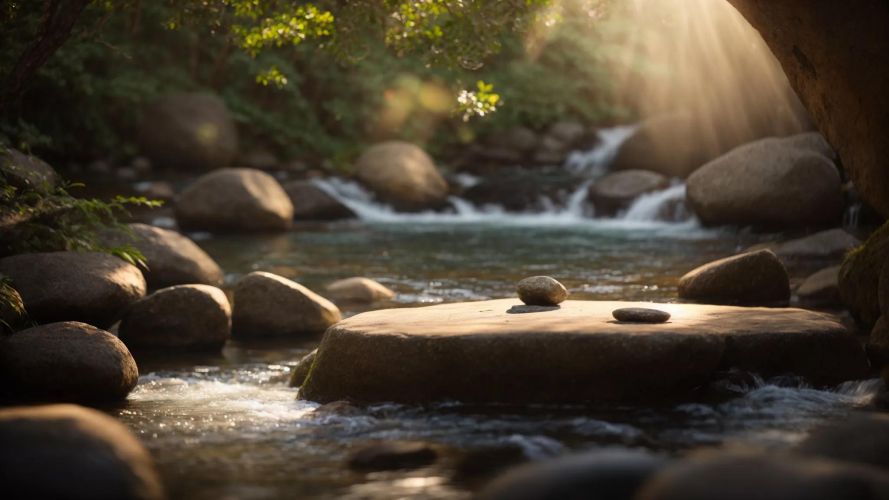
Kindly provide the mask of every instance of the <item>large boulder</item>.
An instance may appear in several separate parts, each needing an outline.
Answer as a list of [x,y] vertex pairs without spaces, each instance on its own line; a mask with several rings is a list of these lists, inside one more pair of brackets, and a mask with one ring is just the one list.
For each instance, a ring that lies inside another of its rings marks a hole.
[[303,286],[280,276],[265,272],[253,272],[241,278],[235,285],[233,292],[233,306],[232,331],[235,336],[249,338],[319,334],[341,319],[341,313],[334,304]]
[[691,457],[664,468],[650,479],[633,498],[637,500],[747,500],[753,498],[760,500],[847,500],[851,499],[870,500],[889,498],[889,476],[877,468],[823,459],[772,453],[711,451],[696,453]]
[[889,259],[889,223],[886,223],[869,237],[863,245],[849,253],[843,263],[839,275],[839,284],[840,296],[843,303],[865,330],[871,329],[880,315],[879,292],[879,282],[881,273]]
[[679,281],[678,292],[680,298],[699,302],[717,304],[737,304],[775,306],[786,305],[790,297],[789,278],[786,269],[774,253],[769,250],[759,250],[717,260],[699,267],[685,274]]
[[116,257],[104,253],[88,252],[50,252],[46,253],[21,254],[0,259],[0,273],[9,277],[13,285],[21,295],[30,318],[41,323],[57,321],[81,321],[101,327],[108,326],[114,322],[128,305],[144,296],[146,292],[146,282],[138,268]]
[[397,401],[411,404],[450,400],[478,403],[575,403],[613,401],[651,401],[687,395],[732,367],[766,376],[796,374],[815,384],[829,384],[864,376],[868,369],[866,356],[859,342],[841,324],[826,315],[798,309],[758,308],[688,304],[658,304],[658,308],[671,313],[670,322],[655,324],[615,322],[611,311],[624,307],[645,307],[644,303],[584,301],[564,301],[559,308],[541,308],[536,312],[512,313],[520,303],[516,298],[361,313],[331,326],[324,335],[311,370],[300,391],[300,397],[323,403],[344,399],[357,402]]
[[610,216],[629,207],[635,199],[644,194],[669,187],[669,179],[658,173],[650,171],[633,169],[613,172],[597,180],[589,189],[589,198],[592,202],[597,216]]
[[283,187],[292,202],[294,209],[294,220],[336,220],[353,218],[357,215],[350,209],[310,181],[293,181],[284,184]]
[[219,350],[229,337],[231,328],[231,308],[224,292],[218,288],[206,285],[179,285],[159,290],[130,306],[122,318],[119,328],[119,336],[132,350]]
[[138,369],[130,352],[122,342],[111,334],[87,324],[75,322],[60,322],[34,327],[20,331],[0,340],[0,391],[5,396],[14,400],[71,402],[109,402],[123,400],[135,386],[138,378]]
[[50,405],[34,407],[17,407],[0,410],[0,482],[3,486],[3,497],[9,499],[29,499],[160,500],[165,498],[162,483],[150,455],[137,438],[128,428],[116,420],[98,411],[74,405]]
[[448,185],[437,169],[432,159],[419,147],[411,143],[396,141],[391,141],[378,144],[365,151],[356,162],[356,177],[382,201],[390,204],[400,210],[413,211],[436,208],[445,204],[448,194]]
[[187,170],[204,170],[229,166],[234,159],[238,149],[238,137],[235,123],[224,102],[213,94],[181,93],[164,96],[150,104],[144,111],[138,137],[139,147],[155,166]]
[[617,170],[634,169],[646,170],[660,173],[668,177],[686,178],[702,165],[726,151],[725,146],[711,143],[705,139],[706,134],[690,115],[682,113],[652,117],[641,123],[636,130],[620,147],[612,163],[612,168]]
[[365,277],[352,277],[335,281],[329,284],[326,288],[326,292],[329,297],[336,302],[351,303],[371,303],[379,301],[391,299],[396,295],[393,291],[376,281]]
[[142,269],[149,288],[156,289],[182,284],[204,284],[217,286],[223,283],[223,272],[216,262],[194,242],[185,236],[175,231],[139,223],[128,224],[131,235],[124,231],[117,232],[108,239],[111,244],[129,244],[139,250],[146,259],[147,266]]
[[772,229],[824,226],[839,223],[842,217],[843,201],[839,172],[829,159],[817,153],[787,146],[779,139],[764,139],[739,147],[701,167],[687,179],[687,198],[692,208],[705,225],[736,225]]
[[19,189],[28,189],[43,193],[51,191],[56,187],[60,179],[58,175],[52,167],[36,156],[26,154],[17,150],[0,146],[0,180],[4,180],[10,185]]
[[760,33],[781,64],[795,90],[829,143],[835,147],[843,164],[865,201],[884,216],[889,217],[889,140],[889,92],[889,46],[886,28],[889,23],[889,9],[882,0],[864,0],[852,3],[829,0],[812,0],[804,4],[763,0],[729,0]]
[[176,218],[183,229],[229,232],[268,232],[285,230],[291,227],[293,216],[293,206],[287,194],[276,180],[268,174],[259,170],[242,168],[225,168],[202,176],[180,193],[175,208]]

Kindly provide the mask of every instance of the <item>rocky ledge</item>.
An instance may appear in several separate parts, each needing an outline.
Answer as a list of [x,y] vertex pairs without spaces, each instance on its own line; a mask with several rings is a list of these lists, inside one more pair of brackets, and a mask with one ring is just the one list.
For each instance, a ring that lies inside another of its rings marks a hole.
[[640,302],[568,301],[540,312],[521,314],[507,312],[520,301],[506,299],[416,308],[381,310],[357,315],[328,328],[300,394],[305,399],[324,402],[346,399],[361,402],[393,401],[411,403],[451,400],[468,402],[553,403],[645,400],[685,395],[714,378],[716,373],[734,367],[768,376],[787,373],[803,376],[814,384],[830,384],[865,376],[868,364],[861,344],[830,316],[794,308],[779,309],[685,304],[657,304],[658,308],[671,313],[670,322],[659,324],[619,323],[612,318],[613,309],[651,306]]

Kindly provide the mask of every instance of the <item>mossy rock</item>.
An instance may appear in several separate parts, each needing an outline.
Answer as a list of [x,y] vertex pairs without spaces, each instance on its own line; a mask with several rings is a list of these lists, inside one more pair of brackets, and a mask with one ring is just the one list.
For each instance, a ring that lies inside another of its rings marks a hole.
[[839,275],[839,288],[841,300],[862,327],[868,331],[873,327],[880,315],[880,310],[878,297],[879,277],[884,265],[889,259],[889,221],[867,238],[863,245],[849,252],[842,265]]

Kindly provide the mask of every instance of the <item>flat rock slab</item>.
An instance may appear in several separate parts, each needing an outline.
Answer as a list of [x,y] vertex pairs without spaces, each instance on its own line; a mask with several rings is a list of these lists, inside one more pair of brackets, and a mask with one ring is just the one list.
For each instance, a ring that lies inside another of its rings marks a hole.
[[612,318],[612,310],[627,307],[648,307],[647,303],[599,301],[565,301],[559,307],[537,313],[511,314],[507,311],[521,303],[516,298],[415,308],[379,310],[358,315],[331,326],[324,336],[314,364],[300,394],[305,399],[324,402],[346,399],[359,402],[389,401],[415,403],[449,400],[482,403],[558,403],[647,400],[685,394],[711,380],[716,372],[734,367],[768,376],[787,373],[802,375],[815,384],[830,384],[866,376],[867,359],[860,343],[829,315],[792,308],[778,309],[686,304],[657,304],[658,308],[671,313],[671,322],[660,324],[619,323]]

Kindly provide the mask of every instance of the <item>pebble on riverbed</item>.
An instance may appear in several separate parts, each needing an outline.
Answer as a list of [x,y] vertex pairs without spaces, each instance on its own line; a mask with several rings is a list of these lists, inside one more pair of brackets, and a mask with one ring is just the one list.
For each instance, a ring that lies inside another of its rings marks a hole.
[[560,282],[549,276],[535,276],[519,280],[517,287],[517,292],[520,299],[527,305],[540,306],[555,306],[567,299],[568,293],[567,289]]
[[615,319],[621,322],[648,323],[663,323],[669,320],[671,316],[668,312],[656,309],[636,307],[622,308],[616,309],[611,313]]

